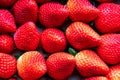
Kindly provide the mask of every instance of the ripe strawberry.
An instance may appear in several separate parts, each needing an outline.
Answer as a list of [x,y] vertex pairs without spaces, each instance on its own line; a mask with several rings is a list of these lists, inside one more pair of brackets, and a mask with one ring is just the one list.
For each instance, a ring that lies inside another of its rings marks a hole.
[[0,35],[0,52],[7,53],[11,53],[14,49],[14,42],[12,37],[8,35]]
[[39,4],[45,3],[50,1],[52,0],[37,0],[35,1]]
[[98,8],[100,11],[100,12],[96,20],[95,21],[95,25],[98,30],[102,33],[108,33],[119,32],[120,30],[120,6],[118,4],[110,3],[104,3],[100,5],[99,4]]
[[17,0],[0,0],[0,8],[8,8],[12,6]]
[[34,51],[27,51],[29,52],[25,52],[22,56],[20,56],[17,62],[17,67],[18,73],[21,78],[25,80],[37,80],[37,79],[42,77],[46,72],[47,70],[45,60],[43,56],[40,52]]
[[120,34],[106,34],[102,36],[101,37],[101,43],[99,47],[97,48],[97,52],[98,54],[106,63],[111,64],[116,64],[120,62],[120,57],[119,59],[120,53]]
[[63,5],[57,2],[50,2],[45,4],[44,4],[40,7],[39,14],[39,21],[47,28],[54,27],[58,27],[62,25],[66,19],[68,17],[69,13],[66,7]]
[[13,15],[7,10],[1,9],[0,12],[0,33],[8,33],[15,32],[16,31],[16,27]]
[[75,65],[75,60],[74,56],[73,56],[70,54],[63,52],[58,52],[56,53],[55,53],[49,56],[49,57],[46,62],[48,71],[48,74],[53,78],[57,80],[61,80],[65,79],[71,75],[74,69]]
[[32,50],[34,50],[38,47],[40,39],[40,34],[36,27],[36,25],[32,22],[28,22],[26,23],[19,28],[17,30],[15,34],[14,35],[14,40],[17,48],[21,50],[27,51]]
[[86,78],[83,80],[108,80],[106,77],[102,76],[96,76],[94,77]]
[[49,29],[44,30],[41,36],[41,43],[44,50],[49,53],[53,53],[57,52],[64,51],[65,47],[66,49],[67,43],[64,33],[58,29],[53,28],[49,28]]
[[95,19],[97,16],[99,12],[99,10],[92,5],[88,0],[68,0],[67,5],[70,15],[69,16],[72,21],[76,21],[89,22]]
[[120,80],[120,64],[115,66],[110,67],[110,70],[107,76],[108,80]]
[[113,2],[115,0],[96,0],[99,2],[104,3]]
[[37,22],[35,21],[37,21],[37,17],[38,7],[35,1],[36,0],[18,0],[13,7],[12,10],[14,14],[16,22],[20,25],[21,25],[29,21]]
[[76,22],[72,23],[67,29],[66,32],[66,36],[69,42],[75,49],[79,50],[89,48],[95,47],[99,45],[100,43],[100,38],[99,34],[98,34],[88,25],[84,23],[80,22]]
[[90,50],[85,50],[81,51],[75,56],[77,69],[79,72],[83,77],[87,77],[101,75],[105,75],[109,72],[109,68],[108,67],[99,57],[98,55],[97,57],[97,55],[94,51]]
[[16,70],[17,61],[16,60],[13,56],[3,53],[0,53],[0,77],[3,78],[8,78],[15,74]]

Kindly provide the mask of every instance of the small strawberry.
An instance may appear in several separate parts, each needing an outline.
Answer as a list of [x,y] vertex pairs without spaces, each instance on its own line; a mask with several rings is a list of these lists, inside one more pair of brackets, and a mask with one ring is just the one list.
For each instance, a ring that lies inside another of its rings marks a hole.
[[96,76],[94,77],[86,78],[83,80],[108,80],[106,77],[102,76]]
[[8,8],[12,6],[17,0],[0,0],[0,8]]
[[49,56],[49,57],[46,62],[48,71],[48,74],[53,78],[57,80],[62,80],[66,79],[67,80],[66,78],[68,78],[72,73],[74,69],[75,65],[75,60],[74,56],[73,56],[70,54],[63,52],[59,52],[55,53]]
[[49,29],[44,30],[42,34],[41,35],[41,43],[44,50],[49,53],[53,53],[57,52],[64,51],[65,47],[66,49],[67,43],[66,38],[63,32],[58,29],[53,28],[49,28]]
[[69,16],[72,21],[76,21],[89,22],[95,19],[97,16],[99,12],[99,10],[92,5],[88,0],[68,0],[67,5],[70,15]]
[[46,72],[47,70],[45,60],[43,56],[40,52],[34,51],[29,51],[27,52],[26,52],[21,56],[18,58],[17,65],[18,74],[22,79],[27,80],[37,80],[37,79],[42,77]]
[[120,5],[113,3],[104,3],[100,5],[99,4],[98,8],[100,11],[100,12],[96,20],[95,21],[95,25],[98,30],[102,33],[108,33],[119,32],[120,30]]
[[36,27],[36,25],[32,22],[28,22],[26,23],[19,28],[17,30],[15,34],[14,35],[14,40],[17,48],[21,50],[27,51],[31,50],[35,50],[38,46],[40,41],[40,34]]
[[99,2],[104,3],[113,2],[115,0],[96,0]]
[[120,80],[120,64],[118,65],[117,65],[110,67],[110,70],[108,74],[107,75],[108,80]]
[[96,76],[101,75],[105,75],[109,72],[109,68],[108,67],[99,57],[98,55],[97,57],[97,55],[94,51],[90,50],[85,50],[81,51],[75,56],[77,69],[82,76],[85,77]]
[[68,27],[66,31],[66,36],[69,42],[75,49],[79,50],[89,48],[95,47],[99,45],[100,43],[100,38],[99,34],[98,34],[88,25],[84,23],[80,22],[75,22],[73,23],[69,26]]
[[119,59],[120,53],[120,34],[104,34],[106,35],[102,35],[101,38],[101,43],[99,47],[98,45],[97,52],[98,54],[106,63],[111,64],[116,64],[120,62],[120,57]]
[[16,70],[17,61],[16,61],[15,57],[12,56],[8,54],[2,53],[0,53],[0,78],[8,78],[15,74]]
[[0,35],[0,52],[7,53],[11,53],[14,49],[14,42],[12,37],[8,35]]
[[66,19],[68,17],[69,13],[66,7],[60,3],[56,2],[50,2],[45,4],[44,4],[40,7],[39,14],[39,21],[47,28],[54,27],[58,27],[62,25]]
[[35,21],[37,21],[37,17],[38,7],[35,1],[36,0],[18,0],[13,7],[12,10],[14,14],[16,22],[20,25],[21,25],[29,21],[37,22]]
[[1,9],[0,12],[0,33],[8,33],[15,32],[16,31],[16,27],[13,15],[7,10]]
[[35,1],[39,4],[42,4],[50,1],[52,0],[37,0]]

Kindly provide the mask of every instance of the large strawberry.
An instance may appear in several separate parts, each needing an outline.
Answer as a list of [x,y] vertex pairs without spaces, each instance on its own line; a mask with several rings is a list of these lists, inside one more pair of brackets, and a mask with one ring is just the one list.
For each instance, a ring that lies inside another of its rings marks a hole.
[[95,21],[95,25],[98,30],[102,33],[108,33],[119,32],[120,30],[120,5],[113,3],[104,3],[100,5],[99,4],[98,8],[100,11],[100,12],[96,20]]
[[107,75],[108,80],[120,80],[120,64],[110,67],[110,70],[108,74]]
[[19,76],[23,79],[26,80],[35,80],[42,77],[46,72],[47,70],[45,60],[43,55],[41,55],[43,54],[37,51],[29,51],[27,52],[26,52],[18,58],[17,64],[17,68]]
[[38,7],[35,1],[36,0],[18,0],[13,7],[12,10],[14,14],[16,22],[20,25],[21,25],[29,21],[37,22],[35,21],[37,21],[37,17]]
[[11,53],[14,49],[14,42],[12,37],[8,35],[0,35],[0,52],[7,53]]
[[52,0],[37,0],[35,1],[39,4],[42,4],[50,1]]
[[89,22],[95,19],[97,16],[99,12],[99,10],[92,5],[88,0],[68,0],[67,5],[70,15],[69,16],[72,21],[76,21]]
[[75,22],[73,23],[69,26],[68,27],[66,31],[66,36],[69,42],[75,49],[79,50],[89,48],[95,47],[99,45],[100,43],[100,38],[99,34],[98,34],[88,25],[82,22]]
[[90,50],[84,50],[82,51],[81,51],[75,56],[77,69],[79,72],[83,77],[87,77],[101,75],[105,75],[109,72],[109,68],[108,67],[99,57],[94,51]]
[[0,12],[0,33],[8,33],[15,32],[16,31],[16,27],[13,15],[7,10],[1,9]]
[[0,8],[8,8],[12,6],[17,0],[0,0]]
[[16,70],[17,61],[16,60],[13,56],[3,53],[0,53],[0,78],[8,78],[15,74]]
[[32,22],[28,22],[26,23],[19,28],[17,30],[15,34],[14,35],[14,40],[17,48],[21,50],[27,51],[31,50],[35,50],[38,46],[40,41],[40,34],[36,27],[36,25]]
[[102,76],[96,76],[94,77],[86,78],[83,80],[108,80],[106,77]]
[[53,53],[57,52],[64,51],[65,47],[66,49],[67,43],[64,33],[58,29],[53,28],[49,28],[49,29],[44,30],[41,36],[41,43],[44,50],[49,53]]
[[49,56],[49,57],[46,62],[48,71],[48,74],[53,78],[57,80],[62,80],[66,79],[67,80],[66,77],[67,79],[69,75],[70,76],[72,73],[74,69],[75,65],[75,60],[74,56],[73,56],[70,54],[63,52],[59,52],[55,53]]
[[58,27],[62,25],[68,16],[69,13],[66,7],[60,3],[56,2],[50,2],[45,4],[44,4],[40,7],[39,14],[39,20],[44,26],[48,28],[53,27]]
[[120,55],[120,34],[104,34],[106,35],[102,35],[101,38],[102,41],[100,42],[102,42],[98,48],[97,47],[97,52],[98,54],[106,63],[111,64],[116,64],[120,62],[120,57],[119,59]]
[[112,2],[116,0],[97,0],[98,2],[105,3]]

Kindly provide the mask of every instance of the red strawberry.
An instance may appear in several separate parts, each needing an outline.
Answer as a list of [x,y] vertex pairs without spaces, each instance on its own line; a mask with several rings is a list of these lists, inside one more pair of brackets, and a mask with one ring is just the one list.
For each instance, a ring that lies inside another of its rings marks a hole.
[[21,78],[25,80],[37,80],[37,79],[42,77],[46,72],[47,70],[45,60],[43,56],[40,52],[34,51],[27,51],[29,52],[25,52],[22,56],[20,56],[17,62],[17,67],[18,73]]
[[0,0],[0,7],[3,8],[8,8],[12,6],[17,0]]
[[99,34],[98,34],[88,25],[84,23],[80,22],[76,22],[72,23],[67,29],[66,32],[66,36],[69,42],[75,49],[79,50],[89,48],[95,47],[99,45],[100,43],[100,38]]
[[109,68],[108,67],[99,57],[98,55],[97,57],[97,55],[94,51],[90,50],[85,50],[81,51],[75,56],[77,69],[82,76],[85,77],[94,76],[101,75],[105,75],[109,72]]
[[48,74],[53,78],[57,80],[63,80],[70,76],[72,73],[74,69],[75,65],[75,60],[74,56],[73,56],[70,54],[63,52],[58,52],[56,53],[55,53],[49,56],[49,57],[46,62],[48,71]]
[[98,54],[106,63],[111,64],[116,64],[120,62],[120,57],[119,59],[120,55],[120,34],[104,34],[106,35],[102,35],[101,38],[101,42],[102,42],[98,48],[97,49]]
[[41,36],[41,43],[44,50],[49,53],[53,53],[57,52],[64,51],[65,47],[66,49],[67,43],[64,33],[58,29],[53,28],[49,28],[49,29],[44,30]]
[[120,65],[118,65],[110,67],[110,70],[107,76],[108,80],[120,80]]
[[39,4],[45,3],[50,1],[52,0],[37,0],[35,1]]
[[14,49],[14,42],[12,37],[8,35],[0,35],[0,52],[7,53],[11,53]]
[[97,1],[102,3],[113,2],[115,0],[97,0]]
[[66,7],[63,5],[57,2],[51,2],[44,4],[40,7],[39,14],[39,20],[44,26],[48,28],[53,27],[58,27],[62,25],[66,19],[68,17],[69,13]]
[[104,3],[100,5],[99,4],[98,8],[100,11],[100,12],[96,20],[95,21],[96,28],[101,32],[104,33],[108,33],[119,32],[120,30],[120,5],[112,3]]
[[35,1],[36,0],[18,0],[13,7],[12,10],[14,14],[16,22],[20,25],[21,25],[29,21],[37,22],[35,21],[37,21],[37,17],[38,7]]
[[13,56],[3,53],[0,53],[0,77],[3,78],[8,78],[15,74],[16,70],[17,61],[16,60]]
[[38,47],[40,39],[40,34],[36,27],[36,25],[32,22],[28,22],[26,23],[19,28],[17,30],[15,34],[14,33],[14,37],[15,43],[18,49],[26,51],[33,50],[34,50]]
[[8,33],[15,32],[16,31],[16,27],[13,15],[7,10],[1,9],[0,12],[0,33]]
[[94,77],[86,78],[83,80],[108,80],[106,77],[102,76],[96,76]]
[[89,22],[93,20],[97,17],[99,10],[92,5],[88,0],[68,0],[67,5],[70,15],[69,16],[72,21],[76,21]]

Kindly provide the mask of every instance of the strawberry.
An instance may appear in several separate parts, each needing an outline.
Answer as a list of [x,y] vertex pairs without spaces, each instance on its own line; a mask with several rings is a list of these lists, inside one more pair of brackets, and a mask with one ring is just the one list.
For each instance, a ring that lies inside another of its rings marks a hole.
[[64,33],[58,29],[53,28],[49,28],[45,30],[44,30],[42,34],[41,35],[41,43],[44,50],[49,53],[53,53],[57,52],[64,51],[65,47],[66,49],[67,43]]
[[76,21],[89,22],[95,19],[97,16],[99,12],[99,10],[92,5],[88,0],[68,0],[67,5],[70,15],[69,16],[72,21]]
[[27,52],[26,52],[18,58],[17,64],[17,68],[19,76],[23,79],[26,80],[37,80],[37,79],[42,77],[46,72],[47,70],[45,60],[43,56],[40,52],[36,51],[29,51]]
[[109,68],[108,67],[99,57],[94,51],[90,50],[83,50],[81,51],[75,56],[77,69],[82,76],[85,77],[96,76],[101,75],[105,75],[109,72]]
[[115,0],[96,0],[99,2],[104,3],[113,2]]
[[76,49],[79,50],[89,48],[95,47],[99,45],[100,43],[100,38],[99,34],[98,34],[88,25],[82,22],[74,22],[69,26],[68,27],[66,31],[66,35],[67,39],[72,46]]
[[119,32],[120,30],[120,6],[118,4],[112,3],[104,3],[100,5],[99,4],[98,8],[100,11],[100,12],[96,20],[95,21],[95,25],[99,32],[100,31],[102,33],[108,33]]
[[36,25],[32,22],[28,22],[24,24],[23,24],[20,28],[19,27],[14,35],[14,40],[17,48],[21,50],[27,51],[31,50],[35,50],[38,46],[40,41],[40,34],[36,27]]
[[94,77],[86,78],[83,80],[108,80],[106,77],[102,76],[96,76]]
[[1,9],[0,12],[0,33],[11,33],[16,31],[16,27],[13,15],[7,10]]
[[37,21],[37,17],[38,7],[35,1],[36,0],[18,0],[15,4],[12,9],[16,22],[20,25],[21,25],[29,21],[36,22]]
[[16,61],[15,57],[12,56],[8,54],[2,53],[0,53],[0,77],[3,78],[8,78],[15,74],[16,70],[17,61]]
[[17,0],[0,0],[0,8],[8,8],[12,6]]
[[108,74],[107,75],[108,80],[120,80],[120,64],[110,67],[110,70]]
[[98,54],[106,63],[111,64],[116,64],[120,62],[119,55],[120,57],[120,34],[104,34],[106,35],[102,35],[101,38],[101,43],[99,47],[97,48],[97,52]]
[[39,20],[46,28],[57,27],[61,26],[64,22],[68,16],[69,14],[69,13],[66,7],[60,3],[58,2],[50,2],[45,4],[44,4],[40,7],[39,14]]
[[8,35],[4,34],[5,35],[0,35],[0,52],[7,53],[11,53],[14,49],[14,42],[12,37]]
[[49,56],[46,62],[48,71],[48,74],[53,78],[57,80],[62,80],[66,79],[67,80],[66,78],[68,78],[72,73],[74,69],[75,65],[75,59],[73,55],[72,57],[72,55],[65,52],[58,52],[56,53],[55,53]]
[[39,4],[42,4],[50,1],[52,0],[37,0],[35,1]]

